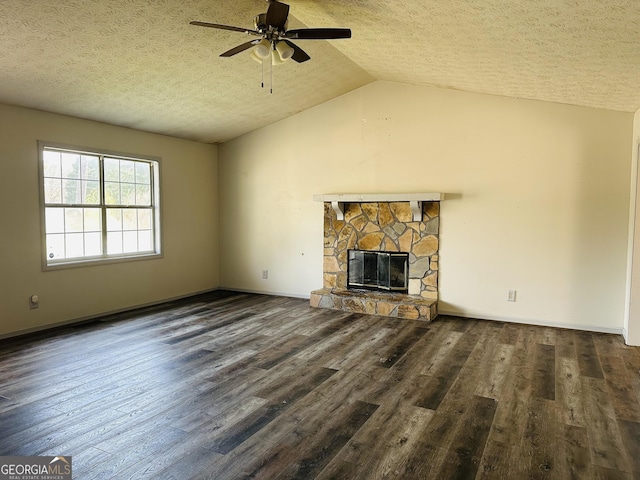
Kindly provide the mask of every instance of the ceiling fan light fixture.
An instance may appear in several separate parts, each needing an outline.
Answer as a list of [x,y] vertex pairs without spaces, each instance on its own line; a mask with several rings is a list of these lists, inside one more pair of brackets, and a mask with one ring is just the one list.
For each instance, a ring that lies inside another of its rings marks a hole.
[[266,39],[263,38],[255,47],[253,50],[256,55],[260,58],[262,59],[268,57],[271,51],[271,46],[270,42]]
[[285,61],[292,57],[294,53],[294,49],[287,44],[286,42],[282,41],[278,41],[276,44],[276,50],[279,56],[282,61]]

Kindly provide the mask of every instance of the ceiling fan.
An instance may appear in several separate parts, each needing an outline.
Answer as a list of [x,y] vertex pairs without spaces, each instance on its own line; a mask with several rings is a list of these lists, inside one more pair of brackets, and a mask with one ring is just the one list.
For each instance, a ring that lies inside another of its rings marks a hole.
[[267,0],[269,5],[266,13],[262,13],[254,17],[254,29],[197,21],[190,21],[191,25],[234,31],[256,36],[257,38],[237,46],[221,54],[220,57],[230,57],[249,49],[255,47],[252,54],[259,62],[271,55],[273,64],[281,63],[290,58],[299,63],[309,60],[310,56],[290,40],[325,40],[351,38],[351,30],[346,28],[310,28],[287,30],[289,5],[275,0]]

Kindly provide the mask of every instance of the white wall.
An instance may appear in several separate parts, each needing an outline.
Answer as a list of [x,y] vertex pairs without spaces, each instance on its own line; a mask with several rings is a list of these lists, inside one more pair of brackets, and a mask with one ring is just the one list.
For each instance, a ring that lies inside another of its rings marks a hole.
[[626,342],[631,345],[640,345],[640,222],[637,218],[640,208],[638,195],[639,171],[638,167],[640,142],[640,109],[634,114],[634,123],[631,147],[632,151],[631,184],[629,222],[630,227],[629,231],[627,265],[627,295],[625,304],[624,331]]
[[[99,314],[156,302],[216,288],[218,283],[217,147],[23,108],[0,105],[0,269],[0,337]],[[164,247],[164,258],[123,263],[43,272],[41,268],[40,217],[39,204],[37,140],[42,140],[120,152],[161,157],[161,193]],[[29,310],[28,298],[32,293],[40,296],[40,309]]]
[[[445,192],[448,198],[441,205],[441,245],[440,310],[464,315],[621,332],[623,328],[631,157],[629,149],[633,125],[633,114],[382,82],[375,82],[334,100],[222,145],[219,151],[221,286],[234,289],[304,296],[322,285],[322,204],[311,201],[313,193]],[[517,289],[517,302],[507,302],[507,290]],[[261,279],[261,270],[269,269],[269,280]]]

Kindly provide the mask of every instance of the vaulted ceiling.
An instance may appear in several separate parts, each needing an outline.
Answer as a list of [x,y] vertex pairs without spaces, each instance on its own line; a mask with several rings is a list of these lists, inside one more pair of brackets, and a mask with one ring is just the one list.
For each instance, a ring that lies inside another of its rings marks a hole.
[[[300,64],[291,61],[265,70],[245,52],[229,58],[219,58],[219,54],[250,39],[241,33],[190,26],[189,21],[194,20],[253,28],[253,16],[268,9],[265,0],[5,0],[0,3],[0,102],[28,107],[210,143],[223,142],[336,97],[375,80],[383,80],[632,112],[640,108],[640,2],[631,0],[290,0],[289,28],[320,27],[349,27],[353,38],[333,41],[302,40],[298,43],[313,59]],[[263,74],[266,88],[260,88]]]

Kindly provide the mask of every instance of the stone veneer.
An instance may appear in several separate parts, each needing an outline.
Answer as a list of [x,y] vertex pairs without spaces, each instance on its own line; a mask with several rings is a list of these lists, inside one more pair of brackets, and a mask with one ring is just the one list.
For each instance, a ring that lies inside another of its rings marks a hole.
[[[414,221],[409,202],[344,203],[344,221],[338,219],[330,202],[324,202],[324,244],[323,289],[311,292],[311,306],[396,317],[429,320],[437,317],[439,228],[439,201],[422,201],[422,221]],[[408,294],[347,290],[347,249],[356,249],[374,251],[400,251],[409,253],[409,283]]]

